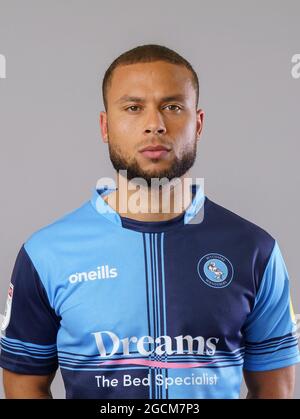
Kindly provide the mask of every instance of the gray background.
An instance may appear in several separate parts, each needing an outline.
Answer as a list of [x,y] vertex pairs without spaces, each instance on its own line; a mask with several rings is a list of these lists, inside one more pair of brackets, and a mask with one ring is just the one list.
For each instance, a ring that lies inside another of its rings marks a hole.
[[[291,77],[291,57],[300,51],[300,1],[258,0],[237,1],[193,0],[180,1],[170,0],[82,1],[67,0],[27,1],[0,0],[0,53],[7,57],[7,78],[0,81],[0,186],[1,190],[0,245],[0,313],[4,311],[7,289],[16,255],[21,245],[31,233],[82,204],[88,198],[98,178],[113,175],[107,147],[102,143],[97,115],[103,108],[100,86],[105,70],[114,58],[126,50],[145,43],[159,43],[174,49],[190,61],[199,75],[200,83],[200,104],[206,113],[204,129],[199,145],[197,161],[192,171],[193,177],[205,177],[205,192],[211,199],[264,228],[278,240],[290,274],[295,313],[300,313],[299,254],[299,113],[300,81]],[[59,374],[52,387],[54,397],[64,398],[64,388]],[[295,397],[300,398],[300,382],[298,377]]]

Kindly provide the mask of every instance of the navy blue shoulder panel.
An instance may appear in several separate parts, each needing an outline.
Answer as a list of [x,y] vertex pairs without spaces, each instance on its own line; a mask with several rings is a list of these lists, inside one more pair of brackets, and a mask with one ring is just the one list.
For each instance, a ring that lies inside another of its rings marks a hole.
[[[206,199],[205,224],[211,230],[213,225],[213,230],[218,234],[222,234],[222,239],[228,250],[232,251],[238,256],[246,255],[251,266],[255,289],[255,294],[258,291],[268,262],[273,250],[275,244],[275,240],[267,231],[250,221],[244,218],[216,203],[207,198]],[[212,234],[212,244],[217,243],[215,234]],[[207,239],[211,236],[208,234]]]
[[13,294],[11,314],[11,318],[8,326],[6,330],[6,337],[36,344],[43,345],[50,345],[56,343],[56,337],[59,326],[60,319],[50,305],[44,287],[34,266],[23,245],[18,253],[12,274],[11,281],[13,287]]

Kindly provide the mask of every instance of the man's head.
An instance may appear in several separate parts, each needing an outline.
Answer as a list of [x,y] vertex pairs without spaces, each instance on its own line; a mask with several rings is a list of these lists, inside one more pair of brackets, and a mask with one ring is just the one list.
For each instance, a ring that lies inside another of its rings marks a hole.
[[[100,112],[100,122],[103,140],[108,143],[110,158],[116,171],[127,169],[127,180],[137,177],[143,177],[150,187],[152,178],[167,178],[182,177],[193,165],[196,157],[197,141],[201,133],[203,118],[203,111],[197,108],[199,93],[198,78],[192,67],[185,59],[175,52],[163,46],[150,44],[137,47],[124,53],[115,60],[106,71],[102,85],[103,100],[106,112]],[[141,151],[147,147],[155,147],[162,146],[168,151],[161,152]]]

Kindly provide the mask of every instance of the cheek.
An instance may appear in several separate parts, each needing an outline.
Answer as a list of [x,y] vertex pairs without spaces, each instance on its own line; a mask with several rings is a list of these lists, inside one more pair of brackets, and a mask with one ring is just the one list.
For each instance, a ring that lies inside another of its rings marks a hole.
[[124,143],[124,137],[125,139],[128,135],[128,126],[124,122],[119,119],[113,119],[115,120],[110,120],[108,126],[108,132],[109,138],[112,144]]
[[194,117],[191,113],[182,114],[182,116],[181,117],[175,118],[171,121],[170,122],[170,129],[175,132],[177,131],[179,135],[188,137],[195,132],[196,128],[196,121]]
[[119,117],[120,118],[115,118],[114,122],[111,122],[110,127],[111,136],[117,140],[118,142],[124,139],[128,140],[132,143],[134,142],[134,138],[138,138],[139,128],[139,126],[136,121],[132,120],[129,119],[131,118],[123,118],[123,119]]
[[180,144],[180,148],[185,147],[191,145],[193,145],[196,139],[196,125],[192,123],[185,123],[177,127],[177,133],[178,143]]

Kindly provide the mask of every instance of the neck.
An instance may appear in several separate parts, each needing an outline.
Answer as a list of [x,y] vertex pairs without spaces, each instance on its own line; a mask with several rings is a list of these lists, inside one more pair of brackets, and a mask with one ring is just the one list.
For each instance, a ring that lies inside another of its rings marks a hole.
[[[187,208],[190,204],[192,199],[191,193],[183,192],[184,179],[189,178],[189,173],[186,174],[180,178],[178,182],[174,183],[170,187],[160,188],[159,187],[151,188],[147,186],[142,186],[132,183],[129,186],[129,181],[125,177],[118,175],[116,183],[117,189],[103,198],[108,204],[111,207],[122,216],[140,221],[166,221],[181,215]],[[136,186],[132,190],[132,185]]]

